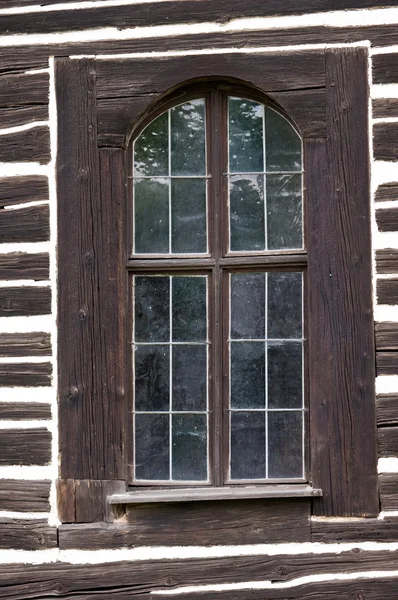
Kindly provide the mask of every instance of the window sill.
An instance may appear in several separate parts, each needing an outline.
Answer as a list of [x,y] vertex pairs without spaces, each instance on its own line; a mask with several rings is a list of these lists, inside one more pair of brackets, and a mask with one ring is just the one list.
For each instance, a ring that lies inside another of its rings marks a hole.
[[266,486],[229,487],[197,488],[163,489],[139,491],[133,491],[120,494],[116,494],[108,497],[108,501],[110,505],[123,504],[164,503],[225,500],[280,498],[309,497],[317,497],[322,496],[322,490],[313,488],[308,485],[277,485],[271,486]]

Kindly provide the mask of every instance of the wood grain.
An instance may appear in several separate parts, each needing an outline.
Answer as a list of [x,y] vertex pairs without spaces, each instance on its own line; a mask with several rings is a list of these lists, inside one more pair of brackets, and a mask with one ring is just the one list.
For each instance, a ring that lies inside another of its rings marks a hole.
[[[34,402],[0,402],[0,420],[51,420],[52,417],[51,412],[51,406],[50,404]],[[0,488],[1,486],[1,480],[0,481]]]
[[7,479],[0,479],[0,510],[16,511],[21,512],[48,512],[50,508],[49,498],[51,486],[51,481],[47,480],[39,480],[31,481]]
[[14,429],[0,430],[0,465],[45,465],[49,463],[51,459],[51,434],[46,428],[37,428],[35,429]]
[[398,117],[398,98],[377,98],[372,101],[372,110],[374,119],[381,118]]
[[0,288],[0,317],[9,316],[23,316],[51,314],[51,288],[47,287],[24,287],[8,287]]
[[57,531],[56,527],[48,525],[47,520],[36,519],[22,520],[7,520],[3,518],[0,521],[0,548],[4,549],[25,550],[38,550],[57,547]]
[[376,292],[377,294],[377,300],[379,304],[395,305],[398,304],[398,278],[391,278],[387,279],[378,279],[377,282]]
[[377,420],[378,426],[398,425],[398,394],[385,394],[377,396],[376,408]]
[[382,249],[376,251],[376,270],[378,274],[398,274],[398,249],[392,248]]
[[398,352],[376,352],[376,367],[377,375],[398,375]]
[[[18,73],[0,74],[0,108],[6,108],[22,106],[41,105],[47,105],[49,100],[49,73],[36,73],[32,74]],[[32,20],[31,15],[29,18]]]
[[10,177],[0,178],[0,207],[10,206],[33,201],[45,201],[49,199],[48,178],[43,176],[18,176],[14,177]]
[[398,474],[394,473],[388,474],[379,474],[379,484],[381,505],[381,509],[385,511],[389,511],[398,510]]
[[389,122],[387,123],[378,123],[373,126],[373,148],[375,160],[394,161],[398,160],[398,123],[394,122]]
[[29,280],[40,281],[49,279],[49,253],[43,253],[31,254],[19,252],[12,252],[14,253],[0,254],[0,280]]
[[0,363],[0,387],[28,386],[32,387],[41,386],[51,386],[52,367],[51,363],[47,362],[42,363]]
[[398,456],[398,426],[387,426],[383,427],[378,427],[378,446],[379,456],[382,457]]
[[0,356],[49,356],[51,355],[51,338],[49,333],[39,332],[31,332],[27,333],[0,333]]
[[333,49],[326,52],[326,69],[328,136],[326,141],[311,141],[306,143],[307,234],[309,291],[309,347],[310,397],[323,399],[312,404],[310,414],[311,466],[313,486],[323,490],[323,499],[313,499],[314,514],[348,516],[377,515],[379,508],[376,465],[377,461],[374,377],[374,337],[372,313],[370,216],[367,123],[367,55],[365,49]]
[[393,351],[398,351],[398,323],[394,322],[380,322],[375,324],[375,329],[376,349],[380,351],[382,350]]
[[350,520],[311,520],[311,541],[315,542],[334,543],[372,541],[392,541],[396,539],[398,534],[398,517],[390,517],[383,520],[375,518],[369,518]]
[[0,210],[0,241],[4,243],[19,242],[36,242],[49,240],[50,233],[49,220],[49,209],[48,205],[40,205],[36,206],[25,207],[9,210]]
[[391,182],[378,186],[375,197],[375,202],[392,201],[398,200],[398,183],[394,182]]
[[379,54],[372,57],[372,66],[373,84],[379,84],[398,83],[398,71],[397,58],[396,54],[392,53],[388,53],[384,54]]
[[385,232],[392,231],[398,231],[398,207],[393,208],[383,208],[376,210],[376,220],[379,231]]
[[14,127],[36,122],[48,120],[48,105],[37,105],[39,106],[18,107],[4,108],[0,108],[0,129]]
[[5,162],[36,162],[43,164],[48,163],[51,157],[50,148],[50,141],[49,128],[46,126],[38,126],[31,129],[7,134],[1,136],[0,153],[0,161]]

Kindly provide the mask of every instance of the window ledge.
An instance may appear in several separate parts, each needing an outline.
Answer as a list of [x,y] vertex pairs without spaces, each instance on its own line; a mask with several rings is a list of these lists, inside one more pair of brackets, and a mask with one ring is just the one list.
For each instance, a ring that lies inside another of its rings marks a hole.
[[285,498],[322,496],[322,490],[314,488],[308,485],[277,485],[271,486],[226,487],[199,488],[163,489],[139,491],[135,491],[112,495],[108,497],[108,502],[113,505],[120,504],[156,503],[167,502],[186,502],[220,500],[255,499],[268,498]]

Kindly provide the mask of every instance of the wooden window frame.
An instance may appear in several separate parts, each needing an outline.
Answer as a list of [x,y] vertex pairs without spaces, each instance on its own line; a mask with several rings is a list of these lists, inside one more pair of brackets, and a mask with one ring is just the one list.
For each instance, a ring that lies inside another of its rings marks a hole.
[[375,516],[379,512],[375,408],[375,373],[372,300],[368,118],[368,49],[349,47],[323,50],[264,53],[242,53],[190,56],[101,60],[89,59],[56,59],[56,89],[58,112],[58,152],[57,165],[58,211],[59,434],[60,450],[60,478],[58,482],[60,518],[65,524],[110,520],[108,496],[126,493],[127,472],[126,431],[127,415],[126,382],[127,281],[126,274],[126,155],[131,133],[150,114],[153,106],[166,94],[190,80],[194,82],[213,74],[215,80],[253,87],[291,117],[303,138],[306,203],[308,305],[310,436],[310,469],[313,487],[322,489],[323,497],[312,499],[312,514],[328,516]]

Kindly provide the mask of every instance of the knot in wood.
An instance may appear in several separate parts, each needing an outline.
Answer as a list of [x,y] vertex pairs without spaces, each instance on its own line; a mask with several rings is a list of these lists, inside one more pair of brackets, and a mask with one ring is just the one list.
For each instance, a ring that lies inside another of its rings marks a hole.
[[85,320],[87,315],[86,316],[86,311],[82,309],[80,309],[78,315],[79,315],[79,319],[82,321],[84,321]]
[[75,386],[70,386],[69,391],[67,396],[68,400],[73,400],[77,399],[79,395],[79,391],[78,387],[74,385]]
[[88,250],[87,252],[86,250],[85,256],[84,254],[86,260],[89,261],[90,261],[94,258],[94,254],[92,250]]
[[277,574],[281,577],[283,577],[287,576],[289,572],[286,566],[279,566],[276,570]]
[[83,181],[88,179],[88,175],[89,173],[88,169],[82,168],[81,167],[78,171],[78,177],[79,181]]

